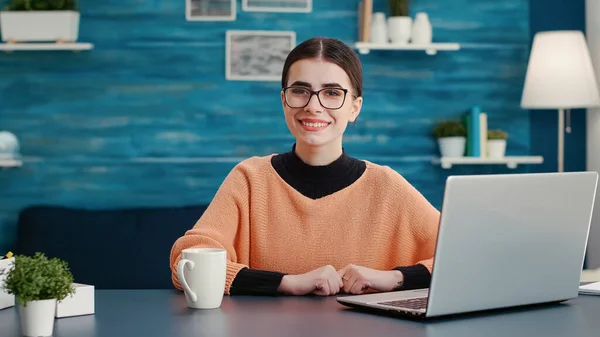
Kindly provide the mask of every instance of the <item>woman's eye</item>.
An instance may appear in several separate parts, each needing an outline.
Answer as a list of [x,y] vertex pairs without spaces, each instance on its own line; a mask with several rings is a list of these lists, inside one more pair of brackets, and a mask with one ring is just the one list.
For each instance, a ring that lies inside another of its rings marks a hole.
[[295,88],[296,89],[292,89],[292,93],[296,95],[300,95],[307,94],[307,91],[303,89]]

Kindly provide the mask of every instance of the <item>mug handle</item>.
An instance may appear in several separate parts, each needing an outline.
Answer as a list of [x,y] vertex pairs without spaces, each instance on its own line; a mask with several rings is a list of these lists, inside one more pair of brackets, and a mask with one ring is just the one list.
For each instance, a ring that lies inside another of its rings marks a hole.
[[192,270],[194,267],[194,262],[190,260],[185,259],[181,259],[178,264],[177,271],[179,280],[186,293],[188,294],[192,302],[196,302],[197,300],[197,295],[192,291],[184,277],[183,269],[187,266],[188,270]]

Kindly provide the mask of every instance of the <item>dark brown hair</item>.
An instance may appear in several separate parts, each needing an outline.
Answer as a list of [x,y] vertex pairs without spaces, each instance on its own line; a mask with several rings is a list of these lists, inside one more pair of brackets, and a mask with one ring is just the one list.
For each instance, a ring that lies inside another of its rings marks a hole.
[[355,94],[358,97],[362,96],[362,67],[359,59],[357,55],[351,48],[341,41],[333,38],[321,37],[316,37],[305,41],[295,47],[288,55],[284,64],[282,75],[282,88],[287,86],[288,74],[291,65],[297,61],[309,58],[319,58],[334,63],[343,69],[348,75]]

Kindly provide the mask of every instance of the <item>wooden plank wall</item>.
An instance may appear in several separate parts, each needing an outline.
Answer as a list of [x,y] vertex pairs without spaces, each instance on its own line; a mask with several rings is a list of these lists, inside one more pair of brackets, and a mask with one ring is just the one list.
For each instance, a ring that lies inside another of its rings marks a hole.
[[[225,81],[225,33],[227,29],[295,30],[299,42],[314,36],[332,36],[351,44],[357,39],[357,0],[315,0],[313,13],[306,14],[241,12],[241,0],[235,22],[189,22],[185,20],[185,1],[137,0],[81,0],[82,15],[80,41],[95,43],[95,49],[88,52],[18,52],[0,55],[0,129],[14,132],[20,139],[25,160],[23,168],[0,171],[0,251],[11,246],[14,240],[18,213],[23,207],[40,203],[90,208],[152,207],[208,203],[230,169],[245,157],[289,150],[293,142],[283,119],[278,82]],[[510,134],[507,152],[512,155],[529,155],[529,115],[518,108],[528,56],[529,32],[528,0],[413,0],[411,12],[427,11],[434,25],[434,41],[463,43],[462,50],[429,56],[422,52],[376,51],[360,56],[364,67],[364,109],[357,123],[348,129],[344,147],[350,155],[391,166],[405,176],[437,207],[441,206],[444,180],[450,174],[523,172],[527,167],[510,170],[501,166],[468,166],[444,170],[430,162],[439,152],[430,131],[437,119],[457,117],[472,105],[480,105],[489,116],[490,128],[505,128]],[[375,0],[375,11],[386,11],[386,1]]]

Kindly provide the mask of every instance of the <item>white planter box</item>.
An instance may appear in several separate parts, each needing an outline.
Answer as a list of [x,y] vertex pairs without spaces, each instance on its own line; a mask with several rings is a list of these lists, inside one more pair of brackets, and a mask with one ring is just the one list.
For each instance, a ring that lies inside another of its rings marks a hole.
[[0,11],[0,30],[3,42],[35,42],[52,41],[73,42],[77,41],[79,28],[80,14],[78,11]]
[[[2,275],[0,278],[0,309],[8,308],[15,306],[15,296],[7,293],[4,289],[4,283],[7,275]],[[12,268],[15,258],[13,257],[8,259],[0,260],[0,270],[5,269]]]
[[69,295],[61,301],[57,302],[55,316],[59,318],[86,315],[95,314],[95,287],[92,285],[74,283],[75,291],[74,296]]

